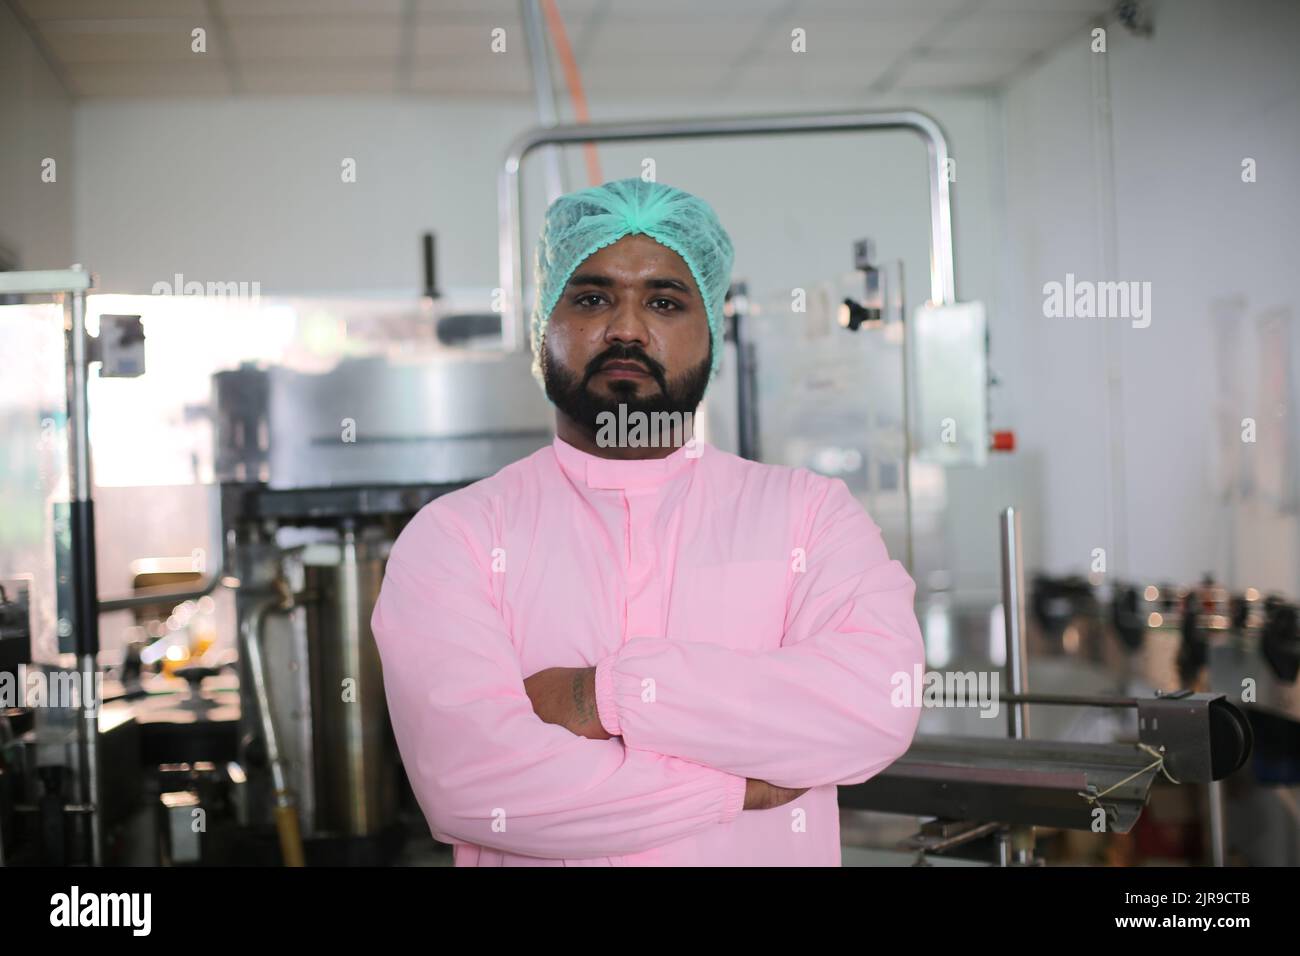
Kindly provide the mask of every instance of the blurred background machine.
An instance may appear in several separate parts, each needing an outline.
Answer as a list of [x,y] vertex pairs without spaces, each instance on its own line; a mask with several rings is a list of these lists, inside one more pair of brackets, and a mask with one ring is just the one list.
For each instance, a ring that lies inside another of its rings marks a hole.
[[[477,346],[500,333],[499,317],[438,302],[222,301],[194,297],[90,297],[90,313],[100,313],[104,298],[154,319],[178,338],[152,337],[155,376],[135,376],[131,395],[95,394],[106,411],[120,400],[150,411],[115,434],[105,414],[95,435],[101,579],[128,584],[125,593],[97,599],[103,639],[98,721],[26,693],[0,703],[0,842],[7,863],[315,864],[393,862],[408,835],[404,814],[424,824],[407,791],[388,722],[379,657],[368,627],[390,546],[406,522],[429,500],[486,476],[551,442],[552,426],[523,356]],[[6,331],[40,340],[38,374],[50,386],[8,395],[5,412],[21,425],[6,502],[25,509],[31,526],[4,523],[16,537],[0,558],[0,651],[5,671],[25,666],[44,683],[75,666],[69,643],[72,576],[65,571],[64,452],[75,429],[59,391],[58,303],[0,309]],[[192,344],[215,317],[247,332],[252,354],[259,352],[255,329],[274,330],[261,358],[237,360]],[[81,795],[87,764],[76,731],[98,723],[95,756],[106,770],[94,784],[95,801]],[[113,478],[174,470],[178,460],[201,484],[113,485]],[[30,448],[49,456],[26,464],[20,454]],[[166,380],[184,362],[184,386]],[[142,430],[156,443],[141,454]]]
[[[250,807],[250,820],[268,822],[293,799],[307,839],[337,837],[342,848],[379,844],[395,853],[399,778],[397,753],[389,729],[378,652],[368,628],[390,547],[407,520],[434,497],[490,474],[549,443],[552,434],[523,355],[486,353],[434,358],[398,367],[378,358],[344,361],[323,374],[243,367],[214,375],[217,451],[227,583],[235,585],[237,627],[241,636],[241,764],[260,771]],[[342,861],[371,862],[371,855],[343,855]]]

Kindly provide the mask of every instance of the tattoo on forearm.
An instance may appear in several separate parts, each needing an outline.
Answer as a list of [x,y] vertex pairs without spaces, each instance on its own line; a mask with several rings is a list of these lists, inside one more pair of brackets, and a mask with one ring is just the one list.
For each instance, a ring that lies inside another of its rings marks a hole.
[[588,722],[596,718],[595,702],[593,697],[586,692],[586,670],[580,670],[574,672],[572,684],[573,703],[579,719],[584,722]]

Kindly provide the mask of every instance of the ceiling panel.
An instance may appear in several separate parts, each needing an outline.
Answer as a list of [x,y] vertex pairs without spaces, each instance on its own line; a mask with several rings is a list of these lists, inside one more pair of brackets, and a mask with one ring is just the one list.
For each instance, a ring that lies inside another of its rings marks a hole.
[[438,23],[421,20],[414,30],[413,54],[417,61],[453,58],[485,58],[504,63],[515,61],[528,65],[527,48],[521,30],[511,33],[508,27],[505,37],[505,51],[494,53],[492,31],[497,28],[488,23]]
[[409,78],[409,92],[436,95],[491,96],[513,95],[526,96],[531,94],[531,78],[524,68],[485,69],[478,67],[467,68],[460,63],[446,63],[438,65],[421,65],[412,68]]
[[708,57],[719,62],[729,62],[769,30],[760,21],[747,21],[671,19],[666,17],[658,20],[633,23],[628,21],[607,18],[593,28],[585,38],[579,52],[583,63],[599,60],[620,59],[628,68],[635,64],[640,72],[650,75],[656,73],[656,66],[663,58],[690,55]]
[[86,97],[152,97],[186,95],[218,96],[231,94],[233,90],[230,78],[216,61],[197,60],[190,64],[173,63],[148,65],[111,63],[83,64],[70,68],[66,73],[75,95]]
[[17,0],[17,7],[32,20],[82,19],[183,18],[205,17],[209,14],[204,0],[31,0],[30,0]]
[[556,0],[557,6],[566,23],[572,18],[578,21],[595,16],[632,22],[640,22],[660,20],[727,21],[735,23],[757,22],[788,10],[795,5],[791,0]]
[[[517,22],[520,18],[519,0],[415,0],[415,13],[423,19],[433,18],[449,21],[488,21],[504,25],[506,21]],[[559,0],[560,15],[568,22],[570,12],[566,0]]]
[[244,66],[240,71],[240,86],[244,92],[263,94],[298,94],[325,93],[345,94],[362,93],[394,93],[398,87],[395,65],[391,60],[355,60],[344,63],[333,63],[324,66],[300,61],[288,62],[268,60]]
[[797,27],[805,30],[806,46],[806,56],[830,55],[836,57],[850,56],[866,52],[888,53],[895,57],[904,55],[908,49],[934,32],[942,18],[940,14],[920,17],[834,18],[824,15],[806,18],[784,17],[759,35],[756,52],[765,55],[792,56],[792,30]]
[[397,17],[403,14],[405,0],[213,0],[217,9],[222,15],[232,17],[294,17],[308,19],[324,16],[345,15],[359,16],[368,15]]
[[756,92],[766,94],[808,94],[830,98],[864,91],[879,79],[890,66],[891,61],[884,57],[802,57],[790,56],[779,62],[767,60],[753,62],[745,69],[736,85],[738,92]]
[[1050,12],[1077,13],[1095,15],[1107,13],[1114,4],[1108,0],[984,0],[980,8],[980,12],[1029,12],[1033,13]]
[[698,93],[703,97],[714,91],[727,88],[734,72],[728,63],[716,57],[707,55],[665,54],[654,58],[653,62],[633,62],[613,56],[586,61],[583,73],[583,82],[589,96],[594,90],[602,94],[678,95],[684,93]]
[[314,17],[308,20],[253,18],[231,18],[227,28],[234,54],[238,59],[293,58],[364,58],[389,57],[395,62],[401,48],[402,22],[401,18],[372,16],[350,17]]
[[[141,18],[114,20],[64,20],[50,21],[43,25],[42,32],[48,48],[64,64],[117,62],[142,64],[210,57],[218,54],[220,46],[220,33],[214,30],[212,22],[202,18],[184,19]],[[205,53],[194,53],[192,31],[198,27],[206,30]]]
[[[74,95],[123,96],[220,92],[220,80],[238,94],[274,91],[345,93],[531,94],[530,70],[518,0],[11,0]],[[1108,11],[1112,0],[556,0],[589,94],[793,92],[830,100],[897,89],[983,88],[1006,80],[1035,57],[1085,34],[1092,20]],[[198,25],[208,30],[206,55],[191,53],[191,31]],[[789,34],[795,26],[807,30],[807,53],[794,55]],[[491,52],[491,30],[505,27],[508,53]],[[562,70],[553,68],[563,96]]]
[[894,81],[893,88],[904,91],[913,89],[936,90],[960,88],[982,88],[996,85],[1016,73],[1022,64],[1021,60],[1016,56],[996,55],[996,56],[952,58],[918,57],[907,61]]
[[1052,47],[1075,34],[1086,38],[1090,19],[1088,15],[1075,13],[990,13],[977,18],[967,18],[945,25],[930,46],[937,50],[985,50],[1035,52]]
[[804,0],[794,5],[791,16],[823,16],[843,19],[850,16],[866,19],[878,17],[936,17],[950,15],[963,9],[970,8],[982,0]]

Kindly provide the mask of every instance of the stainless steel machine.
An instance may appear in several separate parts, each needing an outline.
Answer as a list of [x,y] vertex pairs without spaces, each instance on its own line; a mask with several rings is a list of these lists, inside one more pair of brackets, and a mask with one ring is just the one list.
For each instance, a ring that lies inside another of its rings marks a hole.
[[367,860],[346,849],[382,839],[395,823],[401,777],[387,716],[379,657],[369,626],[389,549],[404,523],[432,498],[486,476],[551,441],[550,425],[522,355],[454,352],[399,364],[380,358],[345,360],[327,372],[310,374],[279,367],[243,367],[214,375],[218,477],[221,483],[226,584],[234,587],[241,640],[241,762],[250,772],[249,823],[256,825],[296,814],[303,839],[344,848],[342,860]]
[[[246,304],[160,296],[111,299],[159,321],[155,357],[211,371],[208,397],[186,402],[169,382],[135,375],[135,407],[172,409],[159,417],[184,422],[197,474],[211,467],[210,506],[173,513],[181,488],[99,489],[106,499],[134,503],[139,537],[116,536],[99,553],[152,571],[134,574],[130,593],[91,596],[94,610],[77,615],[77,594],[97,590],[94,576],[76,573],[75,555],[94,549],[94,522],[67,516],[65,447],[84,449],[82,485],[89,490],[86,407],[94,375],[70,376],[66,403],[62,367],[103,361],[105,338],[120,331],[101,314],[99,337],[76,328],[77,349],[63,347],[59,305],[18,307],[5,332],[40,338],[42,383],[20,383],[2,407],[17,427],[11,503],[32,521],[0,558],[0,646],[5,664],[76,675],[78,659],[103,680],[103,698],[60,710],[42,704],[0,708],[0,849],[9,863],[374,863],[390,860],[403,835],[398,813],[404,784],[388,724],[380,663],[368,626],[390,546],[407,520],[432,498],[492,473],[551,441],[551,422],[523,357],[482,348],[483,339],[501,335],[499,317],[440,303],[262,301]],[[227,364],[217,350],[195,352],[189,342],[209,330],[214,309],[255,343],[258,332],[279,323],[298,337],[278,340],[279,359]],[[189,528],[186,556],[139,560],[141,543],[177,521]],[[69,272],[77,316],[108,310],[83,295],[91,277]],[[212,633],[212,600],[234,606],[230,632]],[[99,629],[99,615],[112,619],[108,650],[78,651]],[[60,277],[35,276],[23,288],[57,293]],[[110,511],[100,525],[126,530],[131,521]],[[93,773],[104,756],[112,759],[111,775]],[[207,617],[201,642],[190,618]],[[103,454],[110,475],[120,459]]]
[[[1103,694],[1030,692],[1029,596],[1025,583],[1020,516],[1010,507],[1001,516],[1006,693],[1001,698],[1008,704],[1006,736],[918,734],[907,754],[867,783],[841,789],[842,807],[924,817],[918,830],[900,844],[916,853],[918,865],[926,865],[928,856],[973,853],[975,858],[1002,865],[1040,865],[1046,860],[1036,852],[1039,827],[1054,832],[1074,830],[1102,837],[1130,834],[1160,781],[1180,787],[1204,787],[1210,796],[1211,862],[1224,865],[1227,853],[1221,803],[1221,785],[1244,767],[1254,748],[1253,724],[1233,698],[1222,693],[1194,692],[1187,681],[1137,697]],[[1113,740],[1093,741],[1031,736],[1030,704],[1046,709],[1099,710],[1124,714]],[[1046,610],[1061,612],[1040,591],[1031,599],[1040,623]]]

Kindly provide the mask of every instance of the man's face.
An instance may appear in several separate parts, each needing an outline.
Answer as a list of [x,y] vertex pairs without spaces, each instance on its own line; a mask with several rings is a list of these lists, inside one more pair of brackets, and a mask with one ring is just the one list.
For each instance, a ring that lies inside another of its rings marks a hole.
[[617,415],[620,403],[630,412],[695,412],[708,384],[712,353],[706,310],[689,268],[679,255],[645,235],[629,235],[593,254],[575,270],[550,315],[540,355],[547,397],[578,426],[594,435],[602,411]]

